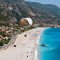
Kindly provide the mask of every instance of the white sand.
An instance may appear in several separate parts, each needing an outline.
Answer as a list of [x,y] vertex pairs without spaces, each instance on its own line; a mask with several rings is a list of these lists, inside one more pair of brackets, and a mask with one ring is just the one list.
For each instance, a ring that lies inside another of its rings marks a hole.
[[[27,31],[21,34],[19,34],[14,44],[15,45],[17,46],[15,48],[13,45],[8,48],[8,49],[0,51],[0,60],[37,60],[37,52],[35,51],[37,47],[38,42],[40,38],[41,33],[42,35],[43,30],[47,29],[45,28],[37,28],[33,29],[29,31]],[[26,35],[27,35],[27,37],[23,36]]]

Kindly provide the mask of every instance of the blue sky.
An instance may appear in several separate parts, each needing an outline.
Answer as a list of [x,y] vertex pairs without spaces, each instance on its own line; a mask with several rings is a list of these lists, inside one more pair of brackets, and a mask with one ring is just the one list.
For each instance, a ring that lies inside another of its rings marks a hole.
[[39,2],[45,4],[52,4],[56,5],[60,7],[60,0],[26,0],[28,1]]

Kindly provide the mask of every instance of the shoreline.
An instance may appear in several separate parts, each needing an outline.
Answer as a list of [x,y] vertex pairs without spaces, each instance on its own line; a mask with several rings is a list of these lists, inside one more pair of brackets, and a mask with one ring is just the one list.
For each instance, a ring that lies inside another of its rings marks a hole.
[[[44,28],[38,27],[40,28],[36,28],[25,32],[21,34],[17,35],[17,38],[14,44],[5,50],[0,51],[0,60],[21,60],[19,59],[24,60],[38,60],[37,57],[37,52],[36,51],[40,37],[42,33],[46,28]],[[16,47],[13,46],[16,45]]]
[[[37,37],[39,37],[37,41],[37,46],[39,45],[39,41],[42,34],[45,29],[48,29],[46,28],[41,28],[43,29],[42,32],[40,32],[39,36]],[[35,52],[35,56],[34,60],[38,60],[38,56],[37,47],[36,48]]]

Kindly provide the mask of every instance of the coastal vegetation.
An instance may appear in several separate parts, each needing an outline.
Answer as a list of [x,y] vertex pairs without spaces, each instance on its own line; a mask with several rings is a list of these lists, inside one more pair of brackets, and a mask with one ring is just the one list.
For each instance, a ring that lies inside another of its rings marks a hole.
[[9,43],[10,39],[10,38],[6,39],[2,39],[0,42],[0,46],[4,46],[4,45]]

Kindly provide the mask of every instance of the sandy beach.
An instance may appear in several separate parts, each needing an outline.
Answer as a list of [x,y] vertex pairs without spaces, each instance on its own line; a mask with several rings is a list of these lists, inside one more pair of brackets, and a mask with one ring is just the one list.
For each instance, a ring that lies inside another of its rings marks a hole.
[[[30,30],[18,35],[17,36],[15,43],[5,50],[1,50],[0,53],[0,60],[38,60],[37,57],[37,50],[38,42],[42,33],[46,28],[36,28],[31,30]],[[15,48],[14,46],[15,44]]]

